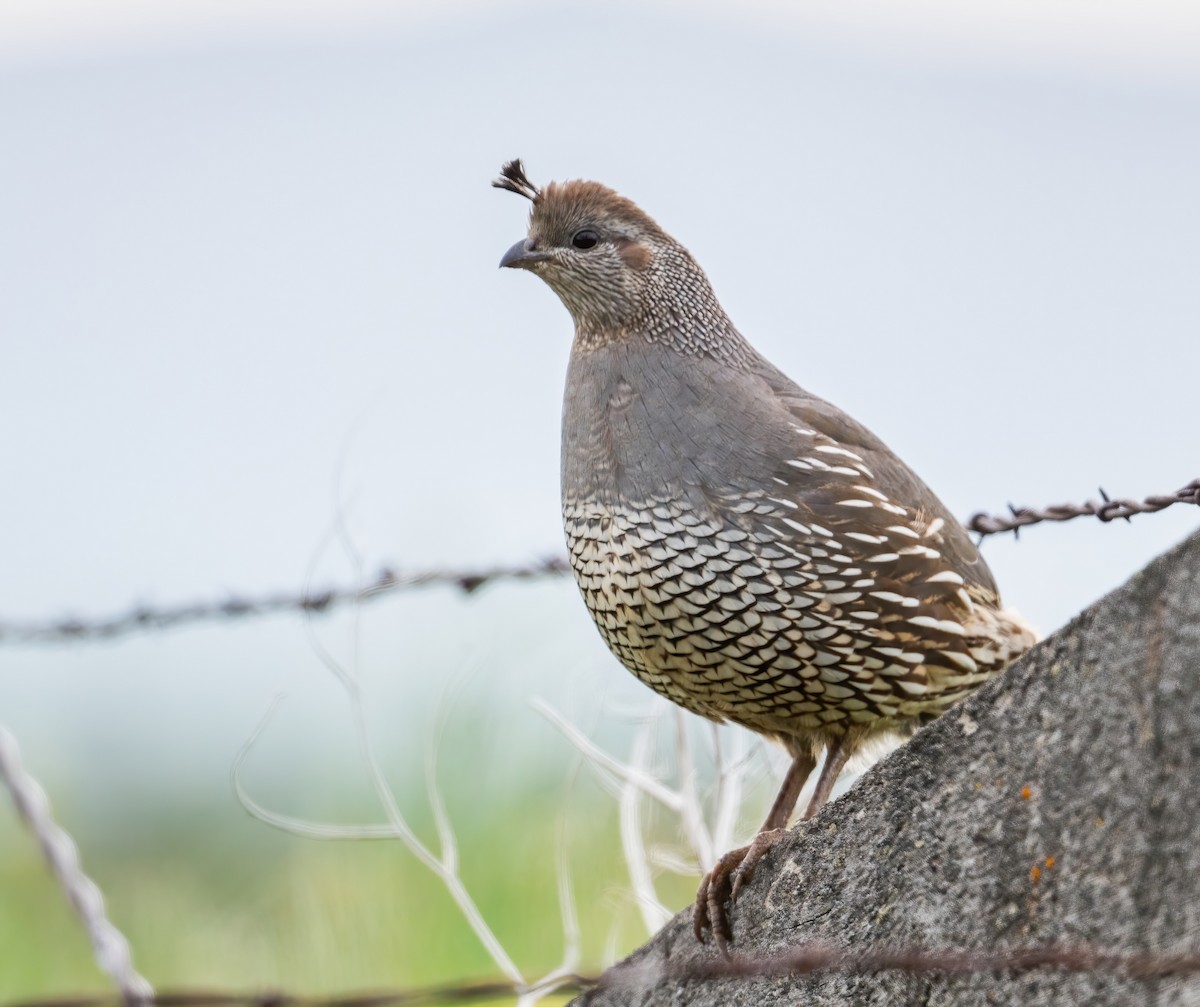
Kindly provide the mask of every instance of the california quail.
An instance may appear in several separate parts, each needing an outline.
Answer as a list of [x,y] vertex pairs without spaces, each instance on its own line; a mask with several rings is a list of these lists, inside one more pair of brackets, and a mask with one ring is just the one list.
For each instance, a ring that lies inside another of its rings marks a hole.
[[533,271],[560,296],[576,324],[563,409],[562,507],[571,565],[587,606],[608,646],[626,667],[655,691],[706,719],[735,722],[781,742],[793,760],[773,807],[754,842],[723,857],[701,884],[695,911],[696,936],[710,928],[722,950],[730,936],[725,910],[770,845],[779,838],[822,749],[826,760],[804,818],[820,810],[847,760],[873,735],[911,731],[995,675],[1036,640],[1017,615],[1002,609],[994,579],[965,530],[924,483],[870,431],[835,407],[799,387],[757,353],[729,320],[693,257],[632,202],[599,183],[580,180],[534,187],[517,159],[492,183],[533,201],[527,237],[505,252],[500,265]]

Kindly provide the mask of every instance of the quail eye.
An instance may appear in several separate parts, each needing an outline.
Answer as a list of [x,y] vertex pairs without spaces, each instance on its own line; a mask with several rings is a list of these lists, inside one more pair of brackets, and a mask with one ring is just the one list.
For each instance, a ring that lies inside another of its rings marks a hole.
[[594,231],[587,228],[576,233],[572,238],[572,243],[575,248],[587,250],[595,246],[599,241],[599,235]]

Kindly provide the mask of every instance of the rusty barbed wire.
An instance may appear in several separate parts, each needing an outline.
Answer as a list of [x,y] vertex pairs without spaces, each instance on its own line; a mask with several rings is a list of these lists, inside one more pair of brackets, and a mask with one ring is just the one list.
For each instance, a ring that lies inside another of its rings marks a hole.
[[685,965],[662,976],[671,979],[774,978],[815,975],[822,973],[867,973],[895,970],[911,974],[965,975],[1011,973],[1045,968],[1074,973],[1100,973],[1144,981],[1200,974],[1200,950],[1169,954],[1148,952],[1118,952],[1081,945],[1055,945],[986,952],[965,949],[887,948],[844,950],[822,945],[807,945],[771,956],[734,955],[727,959]]
[[[482,980],[421,989],[376,991],[327,996],[296,994],[279,991],[244,992],[211,990],[166,990],[140,1003],[144,1007],[420,1007],[424,1005],[477,1003],[520,994],[521,990],[506,980]],[[114,1007],[121,1003],[119,997],[109,994],[98,994],[43,998],[10,1002],[3,1007]],[[584,980],[573,986],[571,978],[565,978],[556,991],[566,993],[581,992],[591,988]]]
[[[1010,974],[1046,969],[1070,973],[1100,973],[1142,982],[1200,975],[1200,951],[1169,953],[1112,951],[1084,945],[1054,945],[998,951],[886,947],[855,950],[810,944],[772,955],[734,954],[727,958],[682,962],[664,969],[648,962],[619,963],[598,976],[576,974],[559,976],[538,989],[545,994],[587,994],[647,987],[665,982],[816,977],[834,973],[866,974],[893,971],[917,975],[961,976],[983,974]],[[532,992],[503,980],[478,980],[433,987],[316,996],[275,991],[254,992],[187,990],[163,991],[144,1001],[147,1007],[415,1007],[419,1005],[475,1003]],[[111,993],[94,995],[51,997],[11,1002],[5,1007],[109,1007],[119,1002]]]
[[[277,593],[255,598],[233,597],[222,600],[163,607],[140,605],[115,616],[86,620],[72,617],[30,622],[0,621],[0,644],[45,644],[114,638],[149,629],[166,629],[189,624],[249,618],[287,612],[323,614],[345,604],[362,603],[405,590],[445,585],[470,594],[494,582],[564,576],[570,570],[566,558],[559,556],[524,565],[505,565],[473,570],[432,569],[405,574],[386,567],[370,581],[358,587],[333,588],[313,593]],[[1101,489],[1102,501],[1052,505],[1041,508],[1009,506],[1009,515],[972,514],[965,526],[981,538],[1010,531],[1016,536],[1023,527],[1047,521],[1060,522],[1091,516],[1105,523],[1139,514],[1153,513],[1182,502],[1200,506],[1200,477],[1171,494],[1151,496],[1141,500],[1111,498]]]
[[1179,503],[1200,504],[1200,477],[1171,494],[1150,496],[1142,500],[1110,498],[1103,488],[1098,489],[1102,500],[1098,502],[1090,500],[1082,504],[1062,504],[1039,508],[1009,506],[1010,515],[991,515],[981,512],[973,514],[966,522],[966,527],[981,537],[1012,531],[1017,536],[1021,528],[1046,521],[1061,522],[1081,517],[1094,517],[1105,523],[1120,519],[1129,520],[1132,515],[1157,512]]
[[334,588],[308,593],[277,593],[255,598],[233,597],[218,601],[193,603],[167,607],[137,606],[119,615],[90,620],[67,617],[54,620],[28,622],[0,621],[0,644],[30,644],[113,638],[148,629],[166,629],[188,624],[249,618],[293,611],[320,615],[345,604],[368,602],[396,592],[424,587],[445,586],[470,594],[496,581],[527,580],[561,576],[569,570],[565,557],[553,557],[529,564],[500,566],[471,570],[431,569],[407,574],[385,567],[371,581],[356,587]]

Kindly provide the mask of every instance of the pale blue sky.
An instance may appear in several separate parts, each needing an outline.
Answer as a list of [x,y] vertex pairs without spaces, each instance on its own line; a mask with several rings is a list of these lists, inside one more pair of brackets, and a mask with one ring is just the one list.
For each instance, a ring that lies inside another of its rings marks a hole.
[[[742,331],[785,372],[863,419],[914,465],[957,514],[1029,503],[1170,491],[1200,473],[1196,411],[1200,301],[1200,75],[1175,51],[1196,37],[1187,15],[1174,34],[1151,20],[1174,6],[1154,3],[1113,30],[1035,34],[987,32],[992,5],[962,33],[929,17],[930,31],[889,35],[887,16],[861,26],[796,18],[764,2],[748,15],[566,4],[508,14],[482,4],[433,21],[402,6],[298,28],[267,3],[259,21],[153,31],[56,43],[12,19],[38,45],[0,45],[0,308],[3,501],[0,505],[0,618],[106,614],[130,606],[301,587],[341,504],[367,569],[520,561],[560,552],[556,444],[570,321],[552,294],[530,277],[498,272],[498,257],[524,231],[525,204],[488,186],[503,159],[522,155],[532,178],[597,177],[632,197],[695,252]],[[330,682],[296,620],[283,618],[85,646],[0,648],[0,713],[35,758],[81,794],[111,791],[119,768],[139,774],[122,789],[223,788],[231,754],[278,688],[296,696],[265,759],[298,774],[324,764],[322,741],[349,748]],[[586,708],[601,693],[625,703],[642,692],[605,652],[570,584],[498,588],[469,601],[444,591],[381,602],[364,614],[359,663],[375,690],[374,711],[397,746],[419,750],[433,695],[457,674],[494,708],[492,745],[517,736],[561,754],[563,744],[523,706],[534,691]],[[1127,524],[1044,527],[984,546],[1008,601],[1048,632],[1200,524],[1197,512],[1180,509]],[[318,623],[344,661],[352,658],[350,620]],[[336,554],[318,564],[317,584],[353,577]],[[1169,39],[1160,66],[1143,52],[1147,38]],[[136,26],[139,5],[115,4]],[[504,755],[489,770],[503,787]]]

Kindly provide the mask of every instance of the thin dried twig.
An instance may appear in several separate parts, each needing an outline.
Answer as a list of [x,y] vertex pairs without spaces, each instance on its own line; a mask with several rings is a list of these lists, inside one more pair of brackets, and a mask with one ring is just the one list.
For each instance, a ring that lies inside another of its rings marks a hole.
[[[270,811],[249,797],[241,781],[241,768],[282,699],[276,698],[264,719],[243,746],[234,764],[234,788],[245,809],[266,824],[309,838],[332,839],[359,838],[395,838],[439,879],[497,968],[507,977],[510,992],[516,993],[518,1007],[531,1007],[569,977],[579,952],[578,926],[564,860],[560,865],[560,893],[566,938],[563,964],[542,978],[528,983],[491,928],[460,877],[458,842],[438,785],[437,753],[443,709],[439,711],[426,757],[426,787],[438,838],[438,852],[422,842],[406,819],[379,761],[366,714],[363,684],[358,671],[358,627],[355,623],[352,662],[346,667],[319,642],[307,611],[305,625],[315,650],[347,694],[365,769],[388,820],[387,826],[367,825],[345,827],[296,819]],[[361,555],[339,516],[336,539],[361,580]]]
[[622,849],[629,874],[631,887],[648,935],[653,936],[673,915],[659,900],[655,890],[642,828],[640,802],[643,789],[636,780],[637,776],[646,775],[656,723],[654,718],[647,718],[635,733],[628,765],[632,772],[625,776],[619,799],[619,820]]
[[[655,933],[670,916],[656,894],[651,865],[688,877],[711,868],[716,853],[731,846],[743,790],[743,777],[759,746],[747,752],[742,729],[729,726],[726,731],[735,737],[735,755],[731,762],[724,759],[715,729],[713,735],[715,779],[711,804],[701,795],[698,770],[684,713],[661,699],[653,701],[648,715],[638,711],[629,714],[637,723],[630,756],[625,762],[605,751],[544,700],[535,698],[531,705],[557,727],[592,767],[602,784],[618,799],[621,842],[634,896],[648,933]],[[648,844],[640,797],[649,796],[677,820],[683,847]],[[666,710],[673,711],[673,765],[664,773],[650,769],[650,751]]]
[[[744,782],[752,762],[769,747],[759,735],[750,735],[748,731],[733,731],[728,733],[732,740],[733,747],[728,763],[724,763],[722,755],[723,751],[719,746],[719,728],[713,731],[713,743],[718,759],[716,771],[716,790],[714,800],[713,829],[714,845],[717,850],[727,850],[738,844],[735,840],[739,815],[742,809]],[[747,745],[747,737],[752,737],[752,741]]]
[[126,1004],[145,1004],[152,1000],[154,993],[151,984],[134,969],[130,947],[125,937],[107,917],[102,893],[94,881],[84,873],[80,861],[78,848],[67,832],[54,821],[46,792],[23,766],[17,742],[11,733],[0,724],[0,779],[9,790],[19,816],[35,838],[47,863],[87,932],[99,967],[111,977]]
[[[304,838],[328,840],[364,839],[398,839],[428,869],[441,881],[498,969],[507,976],[513,988],[526,990],[524,977],[484,919],[457,872],[457,853],[451,832],[449,843],[445,833],[441,834],[442,849],[441,857],[422,842],[405,818],[375,756],[369,735],[365,735],[365,719],[362,709],[353,701],[356,729],[364,750],[364,758],[369,776],[388,819],[388,825],[341,826],[295,818],[269,810],[249,796],[241,781],[241,769],[282,699],[277,697],[256,729],[243,745],[234,763],[233,774],[235,792],[243,808],[255,818],[272,827]],[[438,829],[448,828],[448,822],[441,822]]]
[[647,771],[621,762],[602,749],[584,735],[582,731],[541,698],[534,698],[529,705],[562,732],[567,739],[596,768],[606,771],[625,783],[636,787],[674,813],[682,812],[683,800],[680,794],[658,780]]
[[717,856],[710,832],[704,818],[704,812],[697,786],[697,770],[689,739],[687,713],[677,705],[673,710],[676,746],[676,763],[680,779],[680,795],[682,799],[680,814],[681,830],[697,856],[700,870],[704,874],[714,866]]

